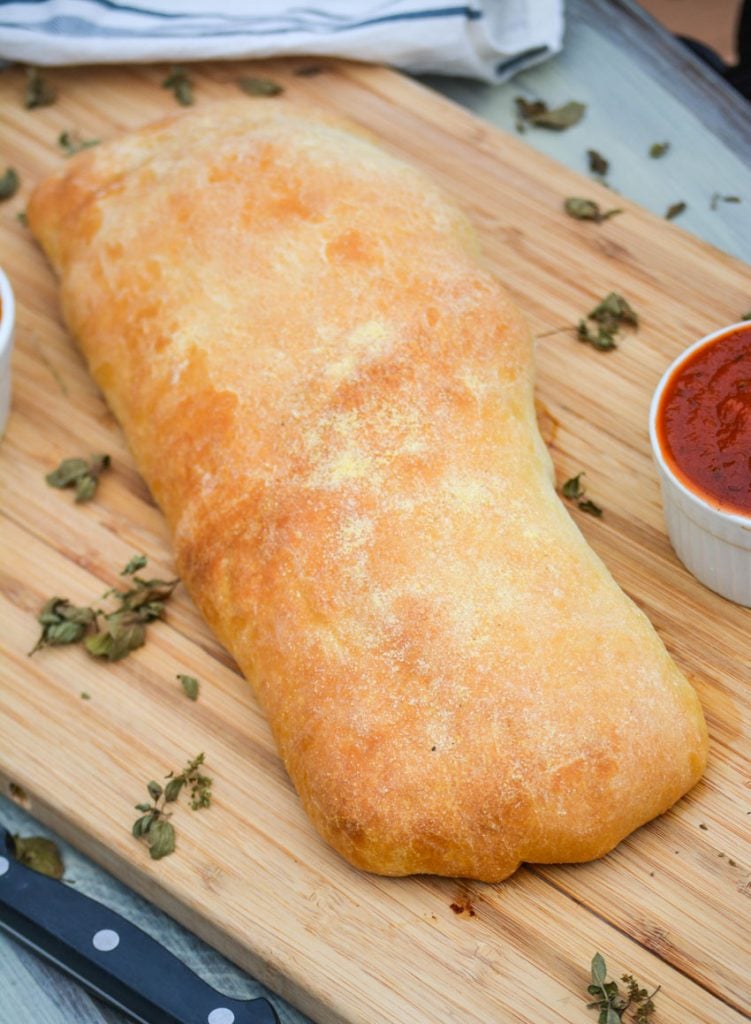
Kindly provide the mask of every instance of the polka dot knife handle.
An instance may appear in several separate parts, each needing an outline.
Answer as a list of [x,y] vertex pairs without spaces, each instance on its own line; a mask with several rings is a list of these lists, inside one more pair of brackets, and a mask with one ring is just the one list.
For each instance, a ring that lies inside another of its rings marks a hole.
[[265,999],[239,1000],[224,997],[203,981],[167,950],[144,932],[111,910],[77,891],[72,887],[26,868],[11,856],[8,833],[0,828],[0,927],[75,977],[97,995],[119,1008],[141,1024],[280,1024],[273,1006]]

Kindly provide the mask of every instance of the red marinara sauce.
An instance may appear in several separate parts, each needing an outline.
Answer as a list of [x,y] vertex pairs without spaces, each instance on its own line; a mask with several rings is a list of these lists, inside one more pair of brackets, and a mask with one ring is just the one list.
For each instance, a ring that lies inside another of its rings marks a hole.
[[676,368],[664,387],[657,415],[657,428],[663,454],[674,475],[689,489],[716,507],[733,514],[751,515],[751,322],[748,326],[736,327],[701,346]]

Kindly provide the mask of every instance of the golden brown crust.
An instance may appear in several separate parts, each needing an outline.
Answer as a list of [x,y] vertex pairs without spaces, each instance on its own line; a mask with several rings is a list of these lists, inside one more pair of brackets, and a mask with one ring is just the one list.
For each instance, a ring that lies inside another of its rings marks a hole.
[[602,855],[636,827],[665,810],[699,779],[706,757],[706,730],[695,692],[670,659],[644,615],[623,595],[559,504],[533,414],[531,344],[525,325],[509,297],[478,264],[467,222],[419,172],[395,160],[330,116],[277,100],[255,104],[242,100],[175,119],[82,154],[36,190],[28,221],[61,275],[64,312],[174,533],[180,573],[199,607],[254,686],[306,810],[323,836],[355,865],[388,875],[424,872],[500,880],[522,861],[581,861]]

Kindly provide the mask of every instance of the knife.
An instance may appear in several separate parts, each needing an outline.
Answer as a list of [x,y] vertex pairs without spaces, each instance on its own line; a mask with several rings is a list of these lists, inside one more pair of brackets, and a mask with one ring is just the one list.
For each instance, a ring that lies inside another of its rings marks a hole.
[[239,1000],[225,997],[202,980],[163,946],[118,914],[62,882],[33,871],[14,859],[11,835],[0,826],[0,927],[79,981],[95,995],[113,1005],[140,1024],[280,1024],[276,1011],[266,998]]

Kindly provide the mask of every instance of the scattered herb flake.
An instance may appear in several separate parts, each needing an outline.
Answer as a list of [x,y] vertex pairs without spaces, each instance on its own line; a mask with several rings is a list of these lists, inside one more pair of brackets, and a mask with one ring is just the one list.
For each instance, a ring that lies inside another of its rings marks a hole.
[[319,65],[304,65],[297,68],[294,71],[295,76],[302,77],[313,77],[323,73],[325,69]]
[[91,696],[88,692],[84,691],[83,690],[80,694],[80,698],[87,701],[91,700]]
[[613,334],[601,326],[596,331],[592,331],[585,320],[581,319],[578,324],[577,329],[577,336],[580,341],[590,344],[597,350],[604,351],[615,349],[617,345]]
[[110,456],[105,454],[92,455],[88,461],[82,458],[72,458],[63,460],[55,470],[45,476],[45,480],[50,486],[60,489],[75,487],[75,502],[82,503],[90,500],[96,492],[100,475],[110,464]]
[[704,823],[702,822],[701,824],[700,822],[698,827],[702,830],[708,830],[708,826]]
[[197,810],[211,806],[211,795],[212,779],[198,771],[205,761],[205,754],[201,753],[189,761],[182,773],[176,777],[172,772],[167,777],[169,781],[165,791],[165,796],[168,802],[170,801],[170,787],[176,787],[176,795],[171,799],[176,799],[183,785],[190,787],[191,809]]
[[573,477],[568,479],[562,486],[562,493],[564,497],[571,499],[575,499],[579,498],[584,494],[584,489],[581,483],[581,479],[585,474],[584,470]]
[[14,168],[8,167],[2,176],[0,176],[0,202],[14,197],[20,186],[20,177]]
[[39,836],[23,837],[14,834],[11,838],[13,856],[23,865],[39,873],[58,880],[63,876],[64,868],[58,848],[51,839]]
[[28,219],[26,211],[19,211],[16,215],[17,220],[24,226],[28,226]]
[[567,214],[575,219],[584,220],[589,220],[600,223],[624,211],[619,208],[615,208],[605,212],[601,211],[599,204],[592,200],[579,197],[569,197],[564,202],[564,208]]
[[146,639],[146,625],[150,622],[163,617],[166,603],[180,580],[175,579],[167,581],[156,579],[147,580],[133,575],[134,587],[126,591],[112,590],[106,596],[113,594],[121,602],[116,610],[104,615],[104,628],[95,634],[86,638],[84,644],[88,652],[94,657],[105,658],[111,662],[120,660],[144,644]]
[[75,607],[68,599],[55,596],[47,601],[36,619],[42,627],[42,632],[33,649],[29,652],[30,656],[43,647],[67,645],[80,642],[90,627],[96,624],[97,611],[90,607]]
[[[587,988],[587,993],[595,999],[587,1004],[587,1008],[598,1010],[598,1024],[626,1024],[627,1019],[631,1024],[649,1024],[649,1019],[655,1011],[653,999],[659,990],[659,985],[651,994],[637,983],[633,976],[629,974],[622,975],[621,980],[626,984],[626,995],[622,994],[616,981],[607,981],[607,968],[602,954],[596,953],[591,962],[591,982]],[[628,1010],[632,1011],[628,1018],[624,1017]]]
[[720,202],[736,204],[741,203],[742,201],[741,197],[734,195],[723,195],[715,191],[712,195],[710,202],[710,209],[714,211],[718,208]]
[[62,131],[58,138],[58,144],[66,156],[71,156],[81,151],[99,144],[100,139],[94,139],[84,140],[76,131]]
[[174,853],[176,839],[174,826],[163,817],[154,820],[147,831],[147,841],[151,858],[157,860]]
[[190,807],[195,810],[210,806],[212,779],[198,771],[205,761],[205,755],[201,753],[187,764],[183,772],[176,776],[172,772],[166,777],[168,781],[164,787],[153,779],[146,787],[152,802],[143,802],[134,806],[141,813],[131,828],[132,835],[138,839],[143,839],[149,847],[149,852],[152,859],[160,859],[174,852],[176,841],[175,829],[169,820],[171,816],[164,809],[166,804],[176,802],[184,786],[189,787],[191,798]]
[[184,693],[190,700],[195,701],[198,699],[199,691],[199,680],[195,677],[183,674],[178,674],[177,678],[180,682]]
[[[637,314],[626,300],[619,293],[611,292],[584,318],[580,319],[576,328],[576,333],[579,340],[601,351],[607,351],[617,348],[616,336],[623,325],[637,328],[639,322]],[[595,331],[587,321],[592,321],[598,326]]]
[[145,643],[146,636],[145,625],[133,615],[126,616],[119,616],[108,619],[104,629],[84,640],[85,650],[94,657],[107,659],[112,662],[121,660]]
[[[132,588],[122,591],[111,589],[103,597],[115,596],[119,604],[111,613],[89,607],[76,608],[65,598],[53,597],[44,606],[37,619],[42,627],[42,634],[30,654],[46,646],[57,646],[82,642],[88,653],[95,657],[115,661],[120,660],[145,643],[147,624],[164,616],[165,605],[180,580],[145,579],[132,575]],[[145,564],[145,556],[135,556],[125,569],[133,565],[142,568]],[[104,619],[100,628],[99,616]],[[96,632],[89,632],[91,626]]]
[[620,325],[624,324],[637,328],[639,323],[637,314],[626,300],[619,293],[611,292],[588,314],[588,318],[594,320],[607,330],[616,330]]
[[147,790],[153,801],[159,800],[163,793],[163,787],[159,783],[152,779],[147,785]]
[[165,788],[165,802],[175,802],[178,798],[181,791],[185,783],[185,779],[183,775],[179,775],[169,779]]
[[604,959],[599,952],[594,955],[591,964],[591,976],[592,984],[597,985],[601,985],[605,983],[607,973]]
[[662,158],[667,153],[670,148],[670,142],[666,141],[661,143],[653,143],[650,147],[649,152],[649,156],[654,159]]
[[120,573],[121,576],[132,575],[144,568],[147,564],[147,557],[143,554],[139,555],[133,556]]
[[680,201],[669,206],[664,216],[664,219],[669,220],[675,219],[687,209],[687,205],[684,201]]
[[609,161],[597,151],[593,149],[587,149],[588,164],[590,172],[601,177],[607,174],[609,167]]
[[550,109],[544,101],[529,101],[519,95],[515,100],[517,115],[517,128],[525,123],[538,127],[561,131],[573,126],[581,120],[586,110],[586,105],[576,101],[570,101],[558,108]]
[[751,311],[749,311],[742,315],[740,319],[745,321],[746,320],[751,320]]
[[194,101],[193,88],[193,83],[185,68],[179,65],[172,65],[167,76],[162,83],[162,87],[172,91],[177,102],[183,106],[188,106],[193,105]]
[[564,497],[572,501],[576,501],[578,508],[587,513],[600,517],[604,514],[602,508],[589,499],[585,499],[585,488],[581,481],[586,472],[582,471],[575,476],[570,478],[562,485],[561,492]]
[[531,121],[536,117],[545,113],[548,109],[547,104],[542,101],[530,101],[521,96],[517,96],[514,101],[516,106],[518,118],[525,121]]
[[284,90],[282,85],[270,79],[258,77],[242,77],[237,83],[240,89],[248,95],[259,97],[269,97],[281,94]]
[[586,499],[578,502],[578,508],[582,511],[595,516],[596,517],[602,517],[603,513],[603,509],[595,503],[589,499]]
[[56,93],[36,67],[28,66],[26,70],[26,84],[24,96],[24,105],[27,110],[54,104],[56,97]]
[[583,118],[587,106],[576,101],[571,101],[558,108],[548,110],[536,116],[533,120],[535,126],[558,131],[564,130],[578,123]]

